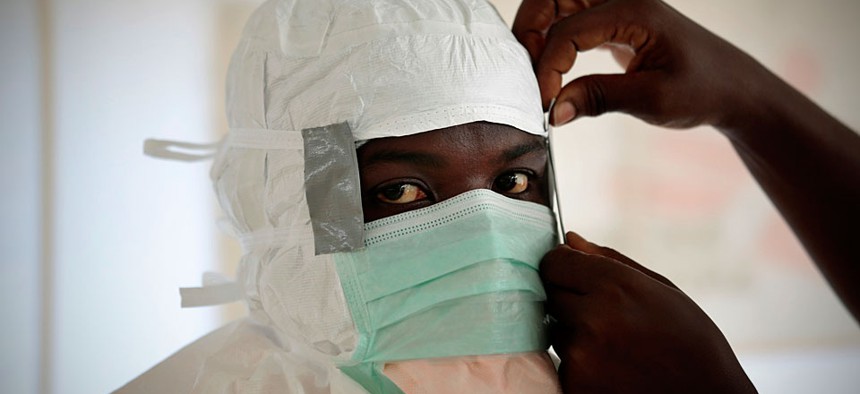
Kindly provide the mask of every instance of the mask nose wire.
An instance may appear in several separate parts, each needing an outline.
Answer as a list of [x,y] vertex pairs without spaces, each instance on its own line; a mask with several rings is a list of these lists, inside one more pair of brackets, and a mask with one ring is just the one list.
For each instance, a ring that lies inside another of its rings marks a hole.
[[549,185],[550,192],[554,205],[552,210],[555,216],[558,239],[560,243],[565,243],[565,227],[563,222],[563,218],[561,204],[561,199],[558,187],[555,156],[554,149],[553,127],[549,124],[549,117],[553,110],[556,101],[555,97],[550,103],[548,111],[545,115],[544,121],[544,126],[547,133],[547,138]]

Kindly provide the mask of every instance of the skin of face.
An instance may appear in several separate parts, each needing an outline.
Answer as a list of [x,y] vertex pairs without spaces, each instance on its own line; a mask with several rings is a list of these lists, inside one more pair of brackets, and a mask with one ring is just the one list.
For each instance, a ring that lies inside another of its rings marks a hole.
[[475,122],[403,137],[382,138],[369,141],[358,149],[358,163],[361,183],[364,220],[368,222],[431,205],[474,189],[489,189],[512,198],[549,205],[547,173],[547,151],[544,137],[530,134],[509,126],[485,122]]

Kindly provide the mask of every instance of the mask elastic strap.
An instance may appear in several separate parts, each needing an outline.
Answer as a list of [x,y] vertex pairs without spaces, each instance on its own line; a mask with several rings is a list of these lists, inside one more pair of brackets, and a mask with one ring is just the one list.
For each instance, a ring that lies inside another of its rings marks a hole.
[[559,242],[565,244],[565,229],[562,212],[560,195],[558,190],[558,186],[556,170],[556,163],[554,152],[554,147],[553,128],[549,122],[549,117],[553,110],[556,101],[554,98],[550,103],[548,112],[545,116],[545,129],[547,133],[548,167],[549,179],[549,189],[554,205],[552,210],[555,216]]

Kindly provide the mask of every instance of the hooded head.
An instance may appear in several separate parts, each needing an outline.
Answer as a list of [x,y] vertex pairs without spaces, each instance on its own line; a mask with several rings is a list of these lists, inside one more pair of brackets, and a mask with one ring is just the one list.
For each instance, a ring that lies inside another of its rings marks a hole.
[[[239,275],[252,316],[277,330],[312,356],[347,363],[360,345],[360,336],[333,255],[364,248],[364,221],[389,216],[408,209],[370,213],[365,197],[398,198],[402,183],[389,194],[363,172],[364,193],[357,163],[371,159],[374,142],[395,137],[421,138],[422,133],[473,133],[472,139],[490,143],[495,132],[501,139],[516,133],[514,150],[496,143],[499,157],[518,157],[543,148],[544,121],[538,88],[526,50],[516,41],[493,7],[481,0],[271,0],[263,4],[250,19],[231,62],[227,85],[227,113],[230,131],[210,173],[221,205],[245,249]],[[490,188],[503,193],[515,190],[523,181],[514,170],[493,176]],[[546,204],[546,193],[528,200]],[[369,150],[356,160],[356,148],[363,146]],[[459,137],[435,139],[456,144]],[[454,196],[426,201],[423,206]]]

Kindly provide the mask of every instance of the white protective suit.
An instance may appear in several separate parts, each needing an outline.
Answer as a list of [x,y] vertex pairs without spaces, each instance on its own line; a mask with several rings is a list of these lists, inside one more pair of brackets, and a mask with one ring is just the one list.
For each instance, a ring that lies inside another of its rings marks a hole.
[[[248,304],[249,317],[221,328],[196,341],[117,391],[123,393],[141,392],[250,393],[358,393],[367,391],[337,367],[351,358],[359,336],[343,293],[342,284],[330,253],[362,247],[348,236],[339,238],[338,223],[354,227],[350,204],[335,214],[315,213],[306,190],[309,130],[345,124],[351,133],[352,156],[356,145],[373,138],[404,136],[477,121],[498,122],[538,136],[546,133],[537,84],[527,54],[492,7],[483,0],[270,0],[263,4],[250,19],[232,59],[227,82],[227,109],[230,131],[219,146],[211,173],[218,199],[244,250],[236,283],[183,290],[183,304],[190,307],[242,299]],[[508,386],[509,391],[522,392],[529,387],[541,392],[558,391],[554,370],[544,351],[522,356],[484,356],[456,359],[427,368],[426,361],[419,360],[386,366],[386,371],[406,392],[442,392],[458,386],[460,392],[498,391],[500,387],[469,385],[470,379],[481,380],[481,374],[512,374],[507,380],[521,382],[522,387]],[[327,224],[333,215],[329,238],[344,242],[321,242],[320,223]],[[358,184],[332,185],[355,198]],[[151,142],[151,154],[165,147]],[[407,383],[404,375],[420,380]],[[437,381],[424,384],[421,379]]]

